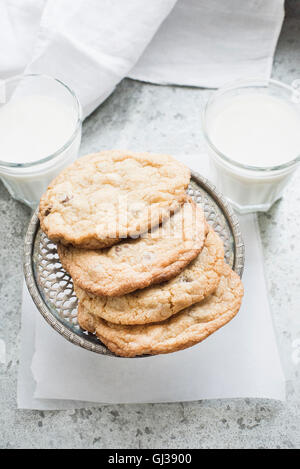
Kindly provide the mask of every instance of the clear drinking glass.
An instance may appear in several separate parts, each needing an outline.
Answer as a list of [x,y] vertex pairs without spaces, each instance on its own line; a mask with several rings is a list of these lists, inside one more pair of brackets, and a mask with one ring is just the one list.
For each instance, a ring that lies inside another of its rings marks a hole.
[[280,82],[271,79],[267,81],[257,80],[237,82],[220,89],[212,94],[205,107],[203,114],[203,126],[205,139],[208,147],[214,182],[220,190],[237,210],[241,213],[247,213],[257,211],[268,211],[275,201],[281,198],[283,191],[299,163],[300,159],[300,147],[298,156],[292,160],[280,165],[267,167],[261,167],[246,165],[233,160],[218,149],[211,140],[210,129],[214,118],[223,105],[233,97],[246,93],[262,93],[283,99],[290,104],[300,113],[300,94],[298,89]]
[[[45,96],[58,101],[68,107],[68,112],[74,113],[74,128],[72,133],[62,146],[53,153],[29,163],[11,162],[5,161],[5,155],[0,155],[0,177],[10,194],[16,199],[26,204],[32,208],[36,207],[40,198],[53,178],[65,167],[73,162],[77,157],[81,139],[82,119],[81,106],[75,94],[69,87],[59,80],[45,75],[25,75],[14,77],[0,82],[0,107],[8,103],[17,91],[19,97]],[[22,161],[21,156],[19,161]]]

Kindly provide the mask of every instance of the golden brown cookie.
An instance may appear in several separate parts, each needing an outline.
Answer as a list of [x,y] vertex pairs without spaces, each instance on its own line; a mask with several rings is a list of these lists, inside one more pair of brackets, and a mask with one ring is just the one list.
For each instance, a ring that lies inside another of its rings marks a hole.
[[231,320],[237,313],[240,307],[243,295],[243,286],[239,276],[226,265],[219,284],[215,292],[204,300],[180,312],[163,322],[145,325],[127,326],[113,324],[92,315],[80,303],[78,310],[78,320],[81,327],[97,334],[98,338],[113,352],[120,356],[131,357],[147,354],[160,354],[174,352],[197,344]]
[[185,200],[186,196],[185,190],[190,182],[190,170],[171,156],[121,151],[103,151],[98,153],[84,156],[65,169],[54,179],[41,199],[39,210],[39,217],[42,229],[51,240],[67,245],[71,244],[83,248],[103,248],[117,243],[120,239],[141,234],[170,216],[170,211],[176,211]]
[[75,284],[89,293],[105,296],[120,296],[173,278],[181,272],[202,250],[208,229],[202,209],[190,199],[177,212],[160,226],[150,232],[135,240],[127,240],[115,246],[102,250],[85,250],[69,246],[58,245],[58,253],[63,266],[70,274]]
[[74,283],[75,292],[80,302],[89,313],[113,323],[130,325],[137,324],[144,324],[162,321],[193,304],[202,300],[216,289],[224,268],[224,250],[222,241],[211,227],[201,252],[177,277],[162,284],[153,286],[118,297],[101,297],[87,293]]

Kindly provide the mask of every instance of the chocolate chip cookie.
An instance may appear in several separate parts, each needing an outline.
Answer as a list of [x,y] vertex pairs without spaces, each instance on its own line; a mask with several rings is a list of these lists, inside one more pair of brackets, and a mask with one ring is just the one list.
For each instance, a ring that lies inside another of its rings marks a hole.
[[87,292],[103,296],[120,296],[131,292],[140,289],[169,280],[177,275],[199,254],[203,247],[208,230],[203,210],[190,199],[172,216],[161,225],[135,240],[127,240],[110,248],[99,250],[90,250],[77,248],[70,246],[58,245],[58,253],[63,266],[69,273],[73,279],[74,283]]
[[138,290],[120,297],[104,297],[88,294],[74,283],[75,292],[81,304],[87,312],[113,323],[130,325],[137,324],[144,324],[162,321],[193,304],[202,300],[216,289],[224,269],[224,250],[222,241],[211,227],[201,252],[177,277],[160,285],[151,286],[142,290]]
[[174,352],[195,345],[203,340],[230,321],[239,311],[243,295],[243,288],[242,283],[238,275],[226,264],[219,284],[215,292],[204,300],[184,310],[162,322],[151,324],[131,326],[117,325],[106,321],[89,313],[83,304],[79,304],[78,315],[78,321],[82,328],[96,333],[98,337],[111,351],[120,356],[131,357],[147,354],[160,354]]
[[186,189],[190,180],[190,170],[171,156],[146,153],[137,153],[126,151],[103,151],[98,153],[84,156],[65,169],[54,179],[41,199],[39,210],[39,217],[42,229],[51,240],[67,245],[71,244],[83,248],[104,248],[117,243],[121,239],[141,234],[170,216],[170,212],[175,211],[186,199]]

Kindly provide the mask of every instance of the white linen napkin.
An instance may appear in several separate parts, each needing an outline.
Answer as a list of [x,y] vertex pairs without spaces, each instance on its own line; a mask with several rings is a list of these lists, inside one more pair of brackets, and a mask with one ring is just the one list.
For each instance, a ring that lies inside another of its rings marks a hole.
[[140,59],[129,75],[133,78],[149,82],[164,84],[174,84],[206,87],[210,88],[219,87],[234,80],[257,77],[267,80],[270,76],[274,52],[284,17],[284,0],[249,0],[245,1],[235,0],[178,0],[175,6],[158,31]]
[[176,0],[64,0],[3,0],[0,4],[0,79],[20,72],[48,74],[59,78],[74,89],[81,102],[85,117],[94,110],[113,90],[119,81],[126,76],[150,82],[211,87],[217,87],[231,80],[253,77],[269,78],[274,52],[284,15],[283,0],[249,0],[245,2],[234,0]]
[[[240,218],[246,249],[246,265],[243,279],[245,294],[242,307],[237,317],[231,322],[202,343],[187,350],[168,355],[148,358],[120,359],[99,356],[69,343],[50,327],[38,313],[25,288],[22,311],[21,354],[18,385],[18,408],[51,409],[77,408],[94,405],[98,403],[115,403],[166,402],[219,398],[255,397],[285,400],[285,379],[282,369],[274,332],[263,268],[263,257],[256,215],[248,215]],[[196,155],[176,156],[195,170],[200,169],[203,175],[209,176],[208,160],[203,154],[201,159]]]
[[31,61],[26,69],[26,73],[43,73],[57,77],[74,89],[81,102],[85,116],[94,110],[114,89],[121,79],[126,76],[137,61],[159,27],[174,5],[177,0],[113,0],[109,2],[101,0],[51,0],[46,3],[43,13]]
[[0,5],[0,42],[1,46],[0,63],[0,79],[4,79],[22,73],[31,59],[35,40],[38,32],[42,15],[46,0],[1,0]]

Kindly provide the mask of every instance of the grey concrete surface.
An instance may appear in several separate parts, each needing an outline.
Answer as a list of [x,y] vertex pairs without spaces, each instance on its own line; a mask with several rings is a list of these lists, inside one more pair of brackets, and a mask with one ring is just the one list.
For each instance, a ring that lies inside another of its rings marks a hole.
[[[284,364],[288,379],[288,397],[285,403],[262,400],[222,400],[172,404],[99,406],[95,408],[72,411],[22,411],[16,409],[16,392],[19,351],[20,316],[22,275],[21,259],[23,239],[30,216],[30,210],[11,198],[4,187],[0,184],[0,339],[6,341],[7,364],[0,364],[0,448],[31,448],[137,448],[289,448],[300,447],[300,362],[296,362],[300,353],[300,171],[298,171],[283,198],[266,214],[259,215],[259,220],[263,243],[267,279],[274,320]],[[201,104],[210,91],[191,88],[163,87],[124,80],[113,94],[84,124],[81,154],[101,148],[120,147],[125,146],[134,149],[188,153],[202,151],[203,143],[200,131],[199,117]],[[288,1],[286,7],[287,14],[276,53],[273,76],[288,83],[300,76],[300,6],[298,1]]]

